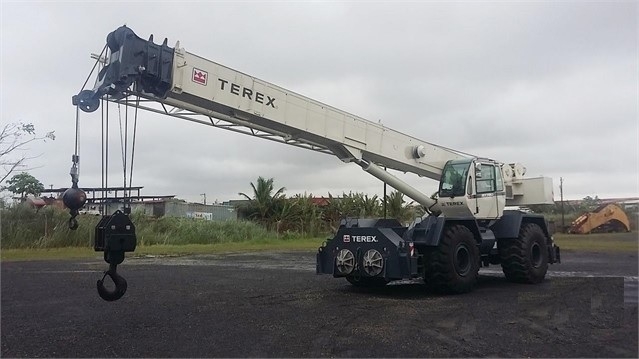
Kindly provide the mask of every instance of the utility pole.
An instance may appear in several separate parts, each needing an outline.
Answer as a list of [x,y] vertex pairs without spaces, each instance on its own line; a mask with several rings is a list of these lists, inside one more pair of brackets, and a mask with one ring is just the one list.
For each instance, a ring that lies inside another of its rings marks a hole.
[[200,195],[203,196],[203,204],[206,205],[206,193],[204,193]]
[[[383,218],[386,219],[387,217],[387,184],[388,183],[384,182],[383,193]],[[384,168],[385,172],[387,169],[385,166]]]
[[561,205],[561,209],[562,227],[561,232],[563,233],[565,230],[565,226],[564,207],[563,188],[563,179],[564,178],[560,177],[560,189]]
[[2,213],[4,209],[4,198],[0,198],[0,242],[2,239]]

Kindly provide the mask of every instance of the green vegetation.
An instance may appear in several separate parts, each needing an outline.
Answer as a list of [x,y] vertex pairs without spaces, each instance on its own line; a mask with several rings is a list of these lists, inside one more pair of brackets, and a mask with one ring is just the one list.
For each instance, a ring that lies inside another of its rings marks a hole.
[[639,238],[637,232],[629,232],[625,233],[616,233],[594,234],[581,235],[571,234],[555,234],[553,237],[556,244],[563,250],[573,250],[599,252],[618,252],[637,253],[639,250]]
[[[384,200],[375,195],[370,196],[359,193],[344,193],[339,197],[335,197],[330,194],[320,206],[314,202],[312,195],[297,195],[287,198],[284,193],[285,187],[275,190],[273,179],[266,179],[260,176],[255,183],[251,183],[252,194],[238,193],[248,200],[239,209],[240,216],[255,221],[268,229],[277,233],[288,232],[299,233],[307,236],[314,237],[335,231],[342,219],[348,217],[367,218],[378,218],[383,217]],[[388,218],[395,218],[404,223],[409,223],[416,217],[423,215],[424,211],[419,207],[405,201],[403,194],[394,190],[386,198]]]
[[[205,254],[227,253],[236,252],[276,251],[280,250],[285,251],[301,250],[306,251],[315,251],[325,239],[321,238],[301,238],[292,240],[262,239],[253,241],[207,244],[163,245],[137,246],[135,253],[130,253],[128,257],[138,258],[148,256],[175,256]],[[64,247],[60,248],[31,248],[1,249],[1,261],[34,260],[73,259],[102,259],[102,253],[96,252],[90,247]]]
[[13,176],[10,180],[6,180],[7,186],[2,188],[7,190],[17,195],[23,200],[30,194],[35,196],[39,196],[42,191],[44,191],[44,186],[41,182],[31,175],[25,172],[23,172]]
[[[248,200],[239,209],[240,217],[248,220],[226,221],[210,221],[188,218],[166,217],[156,218],[137,213],[132,214],[138,240],[138,248],[133,256],[156,255],[173,255],[266,250],[315,250],[325,238],[332,236],[342,218],[350,217],[382,217],[384,201],[377,197],[356,193],[343,194],[339,197],[330,196],[321,203],[316,203],[311,195],[298,195],[286,198],[283,187],[275,191],[274,180],[260,177],[255,184],[251,183],[253,195],[241,194]],[[73,231],[68,228],[69,213],[50,206],[37,210],[23,204],[0,210],[2,260],[7,260],[27,258],[83,258],[100,257],[92,250],[94,229],[101,216],[83,215],[79,217],[79,228]],[[558,245],[564,250],[578,250],[638,252],[636,232],[631,234],[590,235],[584,236],[559,234],[555,236]],[[396,218],[406,224],[416,217],[423,215],[421,207],[406,203],[402,194],[394,191],[386,198],[388,218]],[[557,216],[557,206],[544,208],[534,208],[552,219]]]
[[38,211],[26,205],[19,205],[1,211],[2,239],[0,243],[0,248],[4,249],[11,248],[45,248],[68,247],[90,247],[95,226],[99,218],[95,216],[81,216],[79,230],[71,231],[68,227],[69,213],[49,206]]
[[[139,246],[163,245],[212,244],[268,240],[290,240],[307,238],[308,236],[292,232],[274,233],[255,223],[248,221],[229,221],[223,222],[171,217],[155,218],[134,213],[132,219],[136,227],[136,232]],[[82,214],[79,218],[79,227],[76,231],[69,230],[67,223],[70,215],[64,211],[49,207],[37,211],[22,204],[2,211],[2,240],[0,244],[1,249],[18,248],[92,247],[94,228],[101,217]]]
[[[156,218],[137,213],[132,214],[138,241],[136,255],[151,254],[180,254],[273,249],[314,249],[338,227],[341,220],[346,217],[382,217],[383,201],[376,196],[371,197],[357,193],[343,194],[339,199],[330,195],[321,205],[313,201],[312,195],[298,195],[286,198],[283,187],[275,191],[274,180],[260,177],[255,184],[251,183],[253,195],[241,194],[247,198],[247,203],[239,209],[240,217],[248,220],[228,221],[209,221],[186,218],[166,217]],[[0,243],[3,259],[27,257],[60,258],[95,257],[92,251],[94,229],[101,216],[84,215],[78,216],[79,228],[73,231],[68,228],[69,213],[51,206],[37,210],[23,204],[2,210],[0,214],[2,239]],[[389,215],[405,223],[422,213],[414,207],[405,204],[403,196],[394,191],[387,198]]]
[[92,248],[84,247],[64,247],[62,248],[30,248],[8,249],[2,249],[0,252],[0,257],[2,261],[36,260],[74,259],[85,259],[92,258],[101,259],[103,254],[94,252]]
[[[248,221],[229,221],[223,222],[171,217],[155,218],[136,213],[132,217],[138,239],[138,247],[131,256],[158,255],[176,255],[267,250],[309,250],[316,249],[326,237],[312,237],[289,231],[278,233],[268,230],[256,223]],[[93,251],[93,238],[94,228],[101,217],[82,214],[79,218],[79,228],[74,231],[69,230],[68,225],[69,214],[65,211],[49,207],[38,211],[25,205],[19,205],[2,211],[0,215],[2,228],[1,260],[46,259],[101,258],[101,254]]]

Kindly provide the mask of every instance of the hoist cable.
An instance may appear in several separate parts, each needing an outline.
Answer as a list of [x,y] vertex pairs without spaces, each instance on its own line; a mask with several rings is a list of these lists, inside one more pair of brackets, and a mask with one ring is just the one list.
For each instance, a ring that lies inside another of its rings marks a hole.
[[139,95],[137,95],[134,115],[133,132],[133,137],[131,143],[131,151],[130,172],[128,177],[129,182],[127,187],[127,171],[129,142],[128,135],[129,131],[128,122],[128,110],[129,106],[128,95],[125,99],[124,103],[125,107],[124,122],[124,130],[122,127],[122,116],[120,103],[118,103],[118,113],[120,136],[122,158],[123,170],[123,181],[124,201],[125,207],[130,207],[131,197],[132,178],[133,168],[133,163],[135,152],[135,147],[137,132],[137,125],[138,109],[140,101]]
[[135,151],[137,129],[138,109],[140,101],[140,98],[139,93],[136,98],[136,103],[134,117],[133,137],[132,142],[131,162],[130,166],[129,183],[129,188],[132,188],[133,167]]
[[79,110],[79,106],[76,106],[76,113],[75,136],[75,143],[74,154],[72,158],[72,172],[75,172],[75,176],[72,174],[72,182],[74,183],[74,187],[76,186],[79,178],[80,166],[79,160],[80,150],[80,131]]
[[[126,139],[122,137],[124,135],[122,127],[122,122],[121,105],[118,101],[118,115],[120,135],[121,151],[121,156],[123,168],[123,207],[127,208],[126,207],[127,192],[126,189],[126,162],[125,143]],[[126,98],[125,99],[125,116],[127,115]]]
[[100,213],[104,215],[105,213],[104,202],[105,204],[105,170],[104,166],[105,150],[105,127],[104,129],[105,121],[105,108],[104,110],[105,103],[104,99],[100,99],[101,103],[101,190],[101,196],[100,209]]
[[84,90],[84,89],[96,68],[102,57],[102,56],[105,52],[108,46],[106,45],[105,45],[93,66],[93,67],[83,85],[81,89],[78,93]]
[[124,151],[124,142],[123,135],[122,122],[121,105],[122,104],[118,103],[118,117],[120,134],[121,154],[121,159],[123,164],[125,163],[124,156],[125,156]]
[[109,104],[110,104],[108,100],[101,99],[102,103],[102,141],[101,145],[102,149],[101,163],[102,173],[102,214],[105,215],[108,208],[108,203],[107,199],[108,195],[108,176],[109,142]]
[[105,128],[105,147],[104,168],[105,176],[104,183],[104,187],[108,189],[108,175],[109,153],[109,101],[105,101],[106,103],[106,107],[105,111],[106,115]]
[[129,199],[127,195],[131,194],[127,192],[127,167],[128,145],[128,94],[125,98],[125,115],[124,138],[124,145],[123,168],[123,177],[124,181],[123,185],[124,189],[124,202],[125,208]]
[[75,139],[74,156],[78,156],[79,154],[79,106],[76,106],[76,114],[75,133]]

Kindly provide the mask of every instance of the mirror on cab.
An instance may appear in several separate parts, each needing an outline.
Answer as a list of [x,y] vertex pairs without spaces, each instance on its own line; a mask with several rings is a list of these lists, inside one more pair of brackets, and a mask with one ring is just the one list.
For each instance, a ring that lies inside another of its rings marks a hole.
[[481,163],[476,162],[475,165],[475,178],[477,178],[477,179],[482,177],[481,164]]

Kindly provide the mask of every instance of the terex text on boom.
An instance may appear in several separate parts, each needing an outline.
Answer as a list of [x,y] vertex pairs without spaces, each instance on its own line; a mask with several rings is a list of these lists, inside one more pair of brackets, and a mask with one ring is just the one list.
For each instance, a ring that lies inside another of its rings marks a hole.
[[[274,104],[275,98],[263,94],[259,92],[255,92],[252,90],[233,83],[229,83],[229,81],[218,78],[220,85],[220,90],[226,90],[228,87],[228,91],[233,94],[238,96],[245,97],[256,102],[275,108]],[[266,96],[266,102],[264,101]]]

